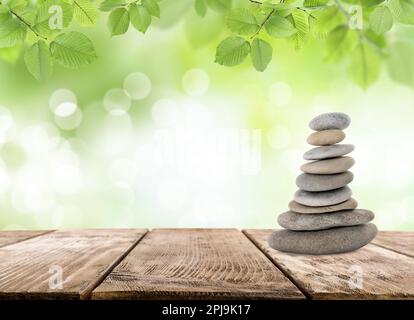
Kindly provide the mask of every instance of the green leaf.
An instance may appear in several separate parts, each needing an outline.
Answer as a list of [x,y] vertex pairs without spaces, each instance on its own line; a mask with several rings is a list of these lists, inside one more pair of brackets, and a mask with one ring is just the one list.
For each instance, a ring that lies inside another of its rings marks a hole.
[[311,8],[319,7],[324,6],[330,1],[328,0],[305,0],[303,4],[304,7]]
[[207,1],[207,5],[213,10],[219,13],[226,13],[231,9],[232,5],[232,0],[205,0]]
[[0,23],[2,23],[7,20],[11,17],[10,14],[9,9],[5,6],[1,4],[0,5]]
[[10,47],[14,47],[18,44],[23,42],[25,38],[27,30],[27,27],[18,20],[13,17],[9,16],[7,19],[0,24],[0,48]]
[[261,39],[255,38],[252,43],[251,48],[251,57],[253,65],[257,71],[264,71],[271,60],[272,58],[272,46],[267,42]]
[[64,66],[68,68],[78,68],[85,65],[89,64],[97,58],[93,44],[90,39],[81,33],[77,32],[67,32],[57,36],[50,46],[51,52],[54,59]]
[[388,31],[392,28],[393,22],[393,18],[391,12],[389,8],[385,6],[379,6],[373,10],[369,17],[369,21],[370,27],[376,34],[382,34]]
[[85,26],[90,26],[95,24],[97,20],[98,14],[98,12],[94,4],[89,0],[75,0],[73,1],[74,7],[74,15],[75,19],[80,25]]
[[304,11],[297,9],[293,11],[291,15],[294,27],[299,31],[293,35],[292,38],[295,44],[295,48],[297,49],[301,49],[307,40],[309,33],[310,29],[309,24],[309,14]]
[[[64,1],[60,0],[47,0],[42,3],[38,8],[37,15],[33,27],[37,32],[43,35],[47,35],[59,32],[64,28],[68,27],[73,18],[73,7],[69,4]],[[61,26],[57,25],[61,22]],[[60,13],[62,15],[60,18]]]
[[312,12],[312,15],[316,18],[316,22],[317,22],[314,26],[312,31],[315,36],[319,38],[324,38],[331,31],[339,25],[348,23],[346,18],[344,14],[339,10],[337,6],[329,6]]
[[303,6],[304,0],[286,0],[283,2],[271,5],[276,11],[282,11],[292,9]]
[[395,21],[397,21],[404,24],[414,24],[414,4],[409,0],[389,0],[388,5],[389,8]]
[[195,10],[198,16],[203,17],[206,15],[207,10],[207,6],[205,0],[195,0]]
[[130,5],[129,13],[131,22],[134,27],[139,31],[143,33],[145,33],[151,23],[152,18],[147,9],[142,6],[133,4],[135,5]]
[[225,39],[218,45],[216,52],[216,62],[222,65],[227,66],[234,66],[239,64],[243,62],[249,53],[250,51],[250,44],[244,39],[240,37],[236,36],[232,36]]
[[348,69],[348,72],[352,80],[363,88],[365,89],[371,84],[377,80],[379,76],[381,67],[381,60],[379,56],[375,50],[369,45],[365,43],[360,43],[353,51]]
[[341,25],[336,28],[330,32],[327,38],[326,43],[326,57],[327,61],[332,62],[337,62],[345,56],[354,50],[358,42],[358,35],[356,31],[351,29],[346,25]]
[[112,11],[112,10],[123,6],[126,4],[126,0],[104,0],[101,4],[99,8],[102,11],[107,12]]
[[251,35],[259,30],[259,26],[255,17],[248,9],[244,8],[238,8],[231,11],[226,17],[225,21],[228,28],[232,31],[241,35]]
[[24,58],[25,63],[28,70],[36,79],[40,81],[48,79],[51,75],[53,70],[53,63],[49,48],[47,44],[42,40],[41,40],[31,46],[26,52]]
[[155,17],[160,18],[160,8],[158,4],[155,0],[142,0],[142,4],[147,10],[150,14],[151,15]]
[[292,36],[294,34],[298,31],[289,20],[277,14],[274,14],[265,24],[264,26],[267,33],[271,36],[276,38],[280,38]]
[[355,4],[360,5],[364,7],[370,7],[375,6],[385,1],[386,0],[342,0],[343,2],[351,4]]
[[21,9],[27,6],[27,1],[25,0],[9,0],[11,1],[7,1],[7,6],[14,11],[16,9]]
[[411,86],[411,88],[414,84],[414,62],[413,58],[414,54],[414,47],[411,43],[403,42],[396,42],[391,45],[389,51],[389,56],[387,60],[387,64],[388,72],[390,76],[394,81]]
[[111,32],[111,36],[123,34],[128,31],[130,20],[128,11],[124,8],[119,8],[112,11],[108,19],[108,26]]

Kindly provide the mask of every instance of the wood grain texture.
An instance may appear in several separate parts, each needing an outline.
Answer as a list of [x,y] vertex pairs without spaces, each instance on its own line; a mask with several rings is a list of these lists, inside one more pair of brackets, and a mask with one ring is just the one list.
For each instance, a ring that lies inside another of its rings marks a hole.
[[44,230],[42,231],[1,231],[0,234],[0,248],[5,246],[33,238],[53,231],[49,230]]
[[233,229],[158,229],[148,233],[145,237],[93,292],[92,299],[200,299],[204,298],[215,299],[253,299],[258,298],[281,299],[304,299],[303,295],[272,263],[267,257],[251,243],[240,231]]
[[373,243],[382,247],[404,254],[414,258],[414,233],[397,231],[381,231],[373,241]]
[[245,234],[283,271],[310,299],[414,299],[414,259],[404,255],[370,244],[356,251],[350,253],[321,256],[300,255],[284,253],[270,248],[267,243],[267,238],[273,230],[244,230]]
[[[79,299],[88,298],[91,292],[139,240],[144,235],[146,231],[142,229],[106,230],[100,230],[59,231],[51,233],[22,242],[7,246],[0,249],[0,298],[13,299],[22,298],[61,299]],[[58,270],[61,269],[63,282],[61,287],[55,285],[59,283]]]

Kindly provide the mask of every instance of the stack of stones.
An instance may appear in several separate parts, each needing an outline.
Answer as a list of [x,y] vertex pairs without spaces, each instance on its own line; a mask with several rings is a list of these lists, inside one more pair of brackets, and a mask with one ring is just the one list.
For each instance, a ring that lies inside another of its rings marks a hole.
[[287,230],[279,230],[272,233],[268,241],[271,247],[281,251],[305,254],[330,254],[348,252],[361,248],[374,239],[377,233],[376,225],[369,223],[375,217],[372,211],[357,208],[357,201],[351,197],[352,193],[348,185],[353,179],[353,174],[348,170],[354,165],[354,159],[346,155],[354,150],[354,146],[350,144],[339,144],[345,137],[343,130],[349,126],[350,118],[346,114],[336,112],[318,115],[309,123],[310,128],[316,131],[308,137],[307,142],[312,145],[318,146],[304,153],[304,159],[312,161],[301,166],[302,174],[297,177],[296,183],[299,189],[294,195],[294,200],[289,203],[289,210],[278,217],[278,223]]

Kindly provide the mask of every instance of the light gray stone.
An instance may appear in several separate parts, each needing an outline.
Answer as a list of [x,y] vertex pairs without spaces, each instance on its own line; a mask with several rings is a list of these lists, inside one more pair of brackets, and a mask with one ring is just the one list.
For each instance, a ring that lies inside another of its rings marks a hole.
[[345,156],[341,157],[329,159],[313,161],[308,163],[303,164],[300,168],[303,172],[307,173],[316,174],[332,174],[341,173],[346,171],[350,169],[355,163],[352,157]]
[[343,253],[356,250],[364,246],[373,240],[377,234],[377,227],[371,223],[356,226],[335,228],[321,231],[302,231],[278,230],[273,232],[268,239],[268,243],[271,248],[281,251],[300,254],[321,255]]
[[337,227],[361,225],[369,222],[374,219],[374,214],[372,211],[361,209],[356,209],[354,210],[345,210],[332,213],[325,213],[313,215],[304,214],[288,211],[279,215],[278,220],[279,225],[286,229],[296,231],[302,231],[323,230]]
[[311,192],[300,190],[296,191],[294,195],[294,200],[299,203],[308,206],[328,206],[340,203],[345,201],[351,198],[352,192],[349,187],[346,186],[341,188],[329,191],[317,192]]
[[349,116],[343,113],[339,112],[333,112],[329,113],[325,113],[315,117],[310,121],[309,126],[312,130],[319,131],[333,129],[338,129],[342,130],[346,128],[350,125],[351,120]]
[[326,130],[314,132],[308,136],[307,141],[309,144],[317,146],[331,145],[334,144],[341,142],[345,138],[345,134],[343,131],[335,129],[331,129],[333,130]]
[[335,144],[337,145],[324,146],[313,148],[305,152],[304,156],[303,156],[305,160],[317,160],[333,158],[342,156],[347,154],[353,151],[355,147],[351,144]]
[[329,206],[322,206],[316,207],[306,206],[299,203],[293,200],[291,201],[290,202],[288,206],[291,211],[299,213],[313,215],[313,214],[328,213],[335,212],[343,210],[349,210],[357,208],[358,204],[356,200],[354,198],[350,198],[350,199],[344,202],[335,205]]
[[342,173],[336,174],[326,175],[322,175],[303,173],[299,175],[296,179],[296,184],[299,189],[312,192],[327,191],[337,189],[347,185],[352,181],[354,176],[351,171],[347,171]]

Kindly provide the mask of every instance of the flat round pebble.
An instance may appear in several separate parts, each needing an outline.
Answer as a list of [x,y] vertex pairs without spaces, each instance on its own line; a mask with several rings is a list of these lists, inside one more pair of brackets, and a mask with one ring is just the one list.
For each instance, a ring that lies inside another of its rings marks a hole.
[[313,174],[335,174],[344,172],[350,169],[355,163],[352,157],[345,156],[341,157],[323,160],[319,160],[303,164],[300,168],[302,172]]
[[319,131],[333,129],[338,129],[342,130],[346,128],[350,125],[351,120],[349,116],[343,113],[339,112],[333,112],[329,113],[325,113],[317,116],[310,121],[309,126],[312,130]]
[[341,203],[335,205],[327,206],[316,206],[318,207],[306,206],[301,204],[293,200],[289,203],[288,208],[289,206],[289,210],[299,213],[306,214],[311,214],[309,215],[324,213],[330,213],[339,211],[344,210],[349,210],[357,208],[358,204],[356,200],[354,198],[350,198],[350,199]]
[[268,239],[268,243],[271,248],[281,251],[300,254],[319,255],[344,253],[356,250],[364,246],[373,240],[377,234],[377,227],[371,223],[356,226],[335,228],[326,230],[316,231],[304,231],[300,232],[287,230],[278,230],[273,232]]
[[308,206],[328,206],[340,203],[345,201],[351,198],[352,192],[349,187],[346,186],[341,188],[329,191],[317,192],[311,192],[299,190],[294,193],[294,200],[299,203]]
[[307,141],[308,143],[312,145],[319,146],[330,145],[338,143],[344,140],[345,136],[345,133],[341,130],[333,129],[331,130],[326,130],[315,132],[314,132],[308,136]]
[[333,158],[342,156],[347,154],[353,151],[355,147],[351,144],[335,144],[337,145],[323,146],[322,146],[310,149],[309,151],[305,152],[304,156],[303,156],[305,160],[319,160]]
[[312,192],[327,191],[337,189],[342,187],[352,182],[354,176],[351,171],[347,171],[342,173],[326,175],[302,173],[296,179],[296,184],[299,189]]
[[309,215],[288,211],[278,216],[278,221],[279,225],[286,229],[296,231],[304,231],[323,230],[337,227],[361,225],[369,222],[374,219],[374,214],[371,210],[357,209],[353,210],[345,210],[332,213],[325,213],[314,215]]

